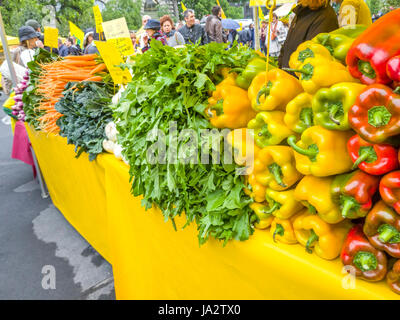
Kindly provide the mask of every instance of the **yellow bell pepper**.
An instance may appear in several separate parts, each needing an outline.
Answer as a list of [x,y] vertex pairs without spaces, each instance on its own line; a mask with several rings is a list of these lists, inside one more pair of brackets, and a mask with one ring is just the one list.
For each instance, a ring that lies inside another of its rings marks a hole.
[[309,208],[310,213],[317,214],[327,223],[334,224],[344,220],[339,206],[334,203],[331,196],[331,187],[334,177],[319,178],[312,176],[305,176],[298,184],[295,189],[294,196],[296,200],[302,203],[305,207]]
[[301,65],[299,69],[293,69],[285,68],[284,70],[296,73],[300,78],[300,82],[305,92],[314,95],[320,88],[328,88],[335,84],[343,82],[360,82],[351,76],[346,67],[339,62],[335,61],[330,61],[325,58],[319,57],[315,58],[309,58]]
[[295,152],[296,166],[297,170],[304,175],[313,175],[318,177],[331,176],[351,171],[353,164],[347,150],[347,143],[354,134],[350,131],[334,131],[328,130],[319,126],[314,126],[307,129],[302,133],[301,140],[296,143],[296,136],[290,136],[287,140],[288,144],[293,148]]
[[259,183],[256,178],[256,173],[255,175],[254,170],[248,177],[248,182],[251,188],[249,196],[256,202],[260,203],[265,201],[267,199],[265,198],[266,192],[266,187]]
[[288,128],[297,133],[302,133],[308,128],[314,126],[314,118],[312,106],[312,102],[313,96],[307,93],[302,93],[287,104],[286,111],[284,118],[284,122]]
[[234,159],[236,164],[240,165],[244,165],[254,167],[254,160],[258,153],[261,149],[256,145],[252,136],[247,128],[242,128],[240,129],[236,129],[229,132],[226,139],[229,144],[233,147],[234,151]]
[[268,82],[266,86],[266,72],[262,72],[254,78],[248,90],[248,96],[251,102],[253,109],[258,112],[263,111],[279,110],[284,111],[287,103],[303,91],[301,84],[295,77],[284,71],[277,68],[269,71],[268,74]]
[[281,219],[276,217],[271,224],[270,233],[273,238],[274,242],[278,241],[287,244],[294,244],[298,243],[294,231],[293,224],[296,219],[301,215],[307,212],[307,208],[298,212],[292,216],[288,219]]
[[290,147],[284,146],[269,146],[259,151],[255,160],[254,167],[255,180],[262,185],[277,191],[287,190],[303,177],[296,169],[293,151]]
[[299,45],[297,49],[291,56],[289,62],[289,67],[295,69],[299,69],[306,59],[311,58],[321,58],[330,61],[334,60],[330,52],[327,48],[320,44],[309,40]]
[[247,91],[239,87],[232,83],[233,77],[228,76],[226,79],[216,86],[216,90],[212,92],[212,96],[208,100],[209,106],[206,110],[206,113],[209,118],[212,125],[217,128],[227,128],[234,129],[246,127],[248,122],[256,116],[256,114],[252,108],[250,100],[248,98]]
[[301,245],[305,246],[307,252],[312,253],[311,248],[314,248],[315,253],[320,257],[327,260],[333,260],[339,256],[346,236],[352,225],[349,221],[344,221],[335,225],[329,224],[322,220],[318,215],[314,215],[308,212],[305,212],[296,218],[293,225],[296,238]]
[[286,125],[283,120],[285,115],[285,113],[281,111],[271,111],[269,112],[262,112],[258,113],[256,117],[250,121],[247,125],[248,129],[252,129],[250,132],[253,136],[256,144],[261,148],[268,146],[277,145],[279,144],[293,133]]
[[276,191],[272,189],[266,188],[266,199],[268,203],[269,207],[269,211],[276,217],[280,219],[288,219],[292,216],[299,211],[305,207],[301,203],[296,200],[294,195],[295,191],[294,189],[283,191]]
[[249,205],[252,210],[253,210],[256,215],[258,219],[258,221],[254,226],[258,229],[267,229],[271,224],[274,219],[274,217],[272,214],[268,213],[267,212],[268,209],[266,205],[261,203],[253,203]]

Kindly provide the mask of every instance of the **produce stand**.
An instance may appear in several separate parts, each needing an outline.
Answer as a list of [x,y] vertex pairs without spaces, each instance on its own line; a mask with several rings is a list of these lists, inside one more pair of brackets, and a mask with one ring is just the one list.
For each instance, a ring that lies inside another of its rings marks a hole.
[[321,259],[314,254],[308,254],[300,245],[275,244],[267,230],[256,230],[249,240],[244,242],[231,241],[225,246],[212,239],[200,247],[196,237],[196,228],[192,225],[180,231],[184,219],[176,219],[178,231],[174,231],[169,222],[165,224],[159,211],[155,209],[146,211],[141,205],[141,199],[130,194],[129,167],[109,154],[100,154],[95,161],[90,162],[86,154],[75,160],[74,146],[66,145],[66,138],[35,131],[27,125],[27,129],[54,204],[83,237],[104,257],[112,264],[117,299],[399,299],[398,295],[394,294],[384,283],[370,283],[356,279],[354,289],[344,289],[342,283],[346,275],[342,270],[343,266],[339,259],[328,261]]

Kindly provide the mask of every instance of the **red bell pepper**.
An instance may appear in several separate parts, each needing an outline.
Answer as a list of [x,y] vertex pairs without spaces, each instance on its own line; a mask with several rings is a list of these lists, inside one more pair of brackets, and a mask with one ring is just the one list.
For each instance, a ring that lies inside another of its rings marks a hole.
[[363,84],[373,84],[377,83],[384,84],[388,84],[392,82],[386,72],[386,66],[389,59],[400,54],[400,8],[388,13],[378,20],[364,31],[353,43],[347,55],[346,60],[350,72],[353,77],[360,79]]
[[365,235],[368,237],[369,241],[376,249],[384,251],[394,258],[400,258],[400,216],[398,215],[382,201],[379,201],[368,214],[366,218],[363,230]]
[[380,143],[397,144],[399,139],[394,136],[400,135],[400,95],[394,93],[392,89],[383,85],[376,84],[367,87],[358,97],[355,103],[349,111],[348,115],[350,126],[365,140],[372,143]]
[[388,205],[394,208],[397,213],[400,214],[400,171],[394,171],[389,173],[382,178],[380,183],[379,190],[382,200]]
[[387,277],[387,283],[391,289],[391,290],[397,294],[400,294],[400,260],[397,260],[394,264],[392,270],[388,272]]
[[385,253],[374,248],[369,242],[363,233],[362,225],[357,224],[349,231],[341,252],[341,258],[343,265],[350,265],[356,268],[356,276],[368,281],[379,281],[383,279],[387,272],[387,259]]
[[398,56],[396,56],[390,59],[387,64],[387,74],[390,79],[394,81],[399,83],[400,81],[400,55]]
[[373,144],[366,141],[358,135],[354,135],[348,142],[347,146],[349,154],[354,164],[353,169],[358,168],[371,175],[383,175],[391,171],[395,170],[399,167],[398,154],[397,149],[390,145],[386,144]]
[[349,173],[338,175],[333,179],[331,186],[331,195],[332,201],[338,205],[344,218],[355,219],[361,217],[365,217],[371,208],[372,206],[372,198],[376,191],[378,190],[380,177],[370,175],[360,170],[357,170]]

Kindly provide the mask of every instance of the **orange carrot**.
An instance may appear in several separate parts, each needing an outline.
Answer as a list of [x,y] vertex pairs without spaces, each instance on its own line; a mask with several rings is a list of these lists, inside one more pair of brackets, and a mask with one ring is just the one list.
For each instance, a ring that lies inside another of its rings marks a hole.
[[63,59],[67,60],[93,60],[99,57],[98,56],[97,54],[88,54],[90,55],[76,56],[68,56]]
[[106,66],[104,63],[102,63],[100,64],[89,73],[93,75],[100,72],[108,68]]
[[88,78],[83,81],[88,81],[99,82],[103,80],[104,79],[100,76],[95,76]]

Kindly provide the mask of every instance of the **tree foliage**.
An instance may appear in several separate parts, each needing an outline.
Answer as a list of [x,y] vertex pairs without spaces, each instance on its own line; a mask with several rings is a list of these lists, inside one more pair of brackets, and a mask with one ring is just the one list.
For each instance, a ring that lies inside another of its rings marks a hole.
[[[217,5],[216,0],[183,0],[183,2],[188,9],[194,9],[197,19],[201,19],[203,16],[211,14],[212,7]],[[234,7],[229,4],[228,0],[219,0],[221,6],[227,18],[234,19],[238,19],[243,18],[243,7]],[[236,1],[237,3],[241,1]],[[232,1],[230,2],[236,2]]]
[[[85,0],[0,0],[0,7],[5,25],[6,33],[17,37],[19,28],[25,24],[28,19],[36,19],[42,27],[48,24],[51,19],[52,13],[54,13],[56,26],[62,36],[67,36],[69,32],[69,26],[68,21],[71,21],[83,30],[95,26],[93,11],[92,9],[93,1]],[[141,25],[141,17],[140,12],[141,4],[141,0],[111,0],[106,3],[106,6],[102,13],[104,22],[125,16],[129,28],[133,29]]]
[[141,8],[141,0],[111,0],[106,3],[106,6],[102,13],[103,19],[105,21],[107,21],[123,17],[125,17],[128,25],[128,29],[138,29],[141,25],[141,16],[140,12]]

